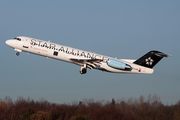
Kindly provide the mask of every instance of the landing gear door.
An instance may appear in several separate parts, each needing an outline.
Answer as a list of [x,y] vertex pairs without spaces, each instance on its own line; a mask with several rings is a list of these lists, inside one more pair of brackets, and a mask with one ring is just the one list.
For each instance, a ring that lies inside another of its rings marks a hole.
[[23,47],[25,48],[29,48],[29,41],[30,40],[26,39],[25,38]]

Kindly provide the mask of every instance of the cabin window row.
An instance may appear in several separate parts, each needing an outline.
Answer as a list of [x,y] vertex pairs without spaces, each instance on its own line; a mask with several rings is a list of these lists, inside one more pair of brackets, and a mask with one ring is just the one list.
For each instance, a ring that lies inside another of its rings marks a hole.
[[[44,45],[36,44],[33,45],[37,45],[43,47],[44,47],[55,50],[67,53],[68,54],[76,55],[79,56],[83,56],[88,58],[92,58],[90,54],[86,55],[85,54],[83,51],[81,54],[67,51],[67,49],[65,52],[64,47],[62,47],[59,49],[53,47],[49,47]],[[56,54],[56,56],[57,56],[57,55]]]

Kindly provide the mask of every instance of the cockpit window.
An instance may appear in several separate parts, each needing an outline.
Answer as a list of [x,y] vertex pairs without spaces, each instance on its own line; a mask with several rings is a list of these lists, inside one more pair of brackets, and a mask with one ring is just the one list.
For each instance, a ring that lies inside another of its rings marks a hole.
[[13,38],[20,41],[22,40],[19,38]]

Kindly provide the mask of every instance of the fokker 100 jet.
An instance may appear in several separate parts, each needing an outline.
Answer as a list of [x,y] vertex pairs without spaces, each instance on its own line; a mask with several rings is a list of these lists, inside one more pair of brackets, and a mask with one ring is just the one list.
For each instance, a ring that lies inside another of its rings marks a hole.
[[115,73],[135,73],[150,74],[154,72],[153,67],[164,57],[169,57],[169,55],[163,53],[158,51],[151,51],[146,54],[138,59],[137,60],[125,59],[118,59],[98,54],[82,50],[77,49],[70,47],[53,43],[49,41],[45,41],[33,38],[21,36],[20,36],[13,39],[8,40],[7,39],[6,44],[11,47],[16,51],[17,51],[16,55],[18,56],[22,51],[38,55],[48,57],[46,58],[51,58],[59,60],[76,64],[80,66],[81,66],[80,71],[81,74],[85,74],[87,72],[87,68],[92,69],[102,70],[103,71]]

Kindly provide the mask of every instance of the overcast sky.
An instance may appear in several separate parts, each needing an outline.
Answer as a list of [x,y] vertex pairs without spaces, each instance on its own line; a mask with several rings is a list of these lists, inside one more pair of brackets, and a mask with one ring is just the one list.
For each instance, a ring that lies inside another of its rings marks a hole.
[[[29,97],[35,100],[43,98],[50,102],[61,103],[70,103],[73,101],[79,101],[83,99],[106,100],[111,101],[113,97],[116,100],[120,99],[139,98],[142,94],[146,99],[149,94],[153,95],[156,93],[164,104],[174,104],[180,100],[180,71],[179,73],[180,63],[180,0],[175,0],[171,1],[167,0],[157,0],[153,1],[135,0],[128,1],[112,0],[97,0],[99,1],[81,0],[52,1],[44,0],[29,1],[19,0],[1,0],[0,3],[0,53],[1,57],[0,68],[0,98],[2,99],[9,95],[14,101],[20,96],[25,98]],[[23,52],[17,57],[14,50],[6,45],[5,41],[17,36],[26,36],[48,41],[84,50],[89,51],[108,56],[127,59],[137,59],[151,50],[157,50],[174,56],[162,59],[154,68],[154,73],[150,75],[122,74],[111,73],[88,69],[87,74],[83,75],[79,74],[80,66],[31,54]]]

